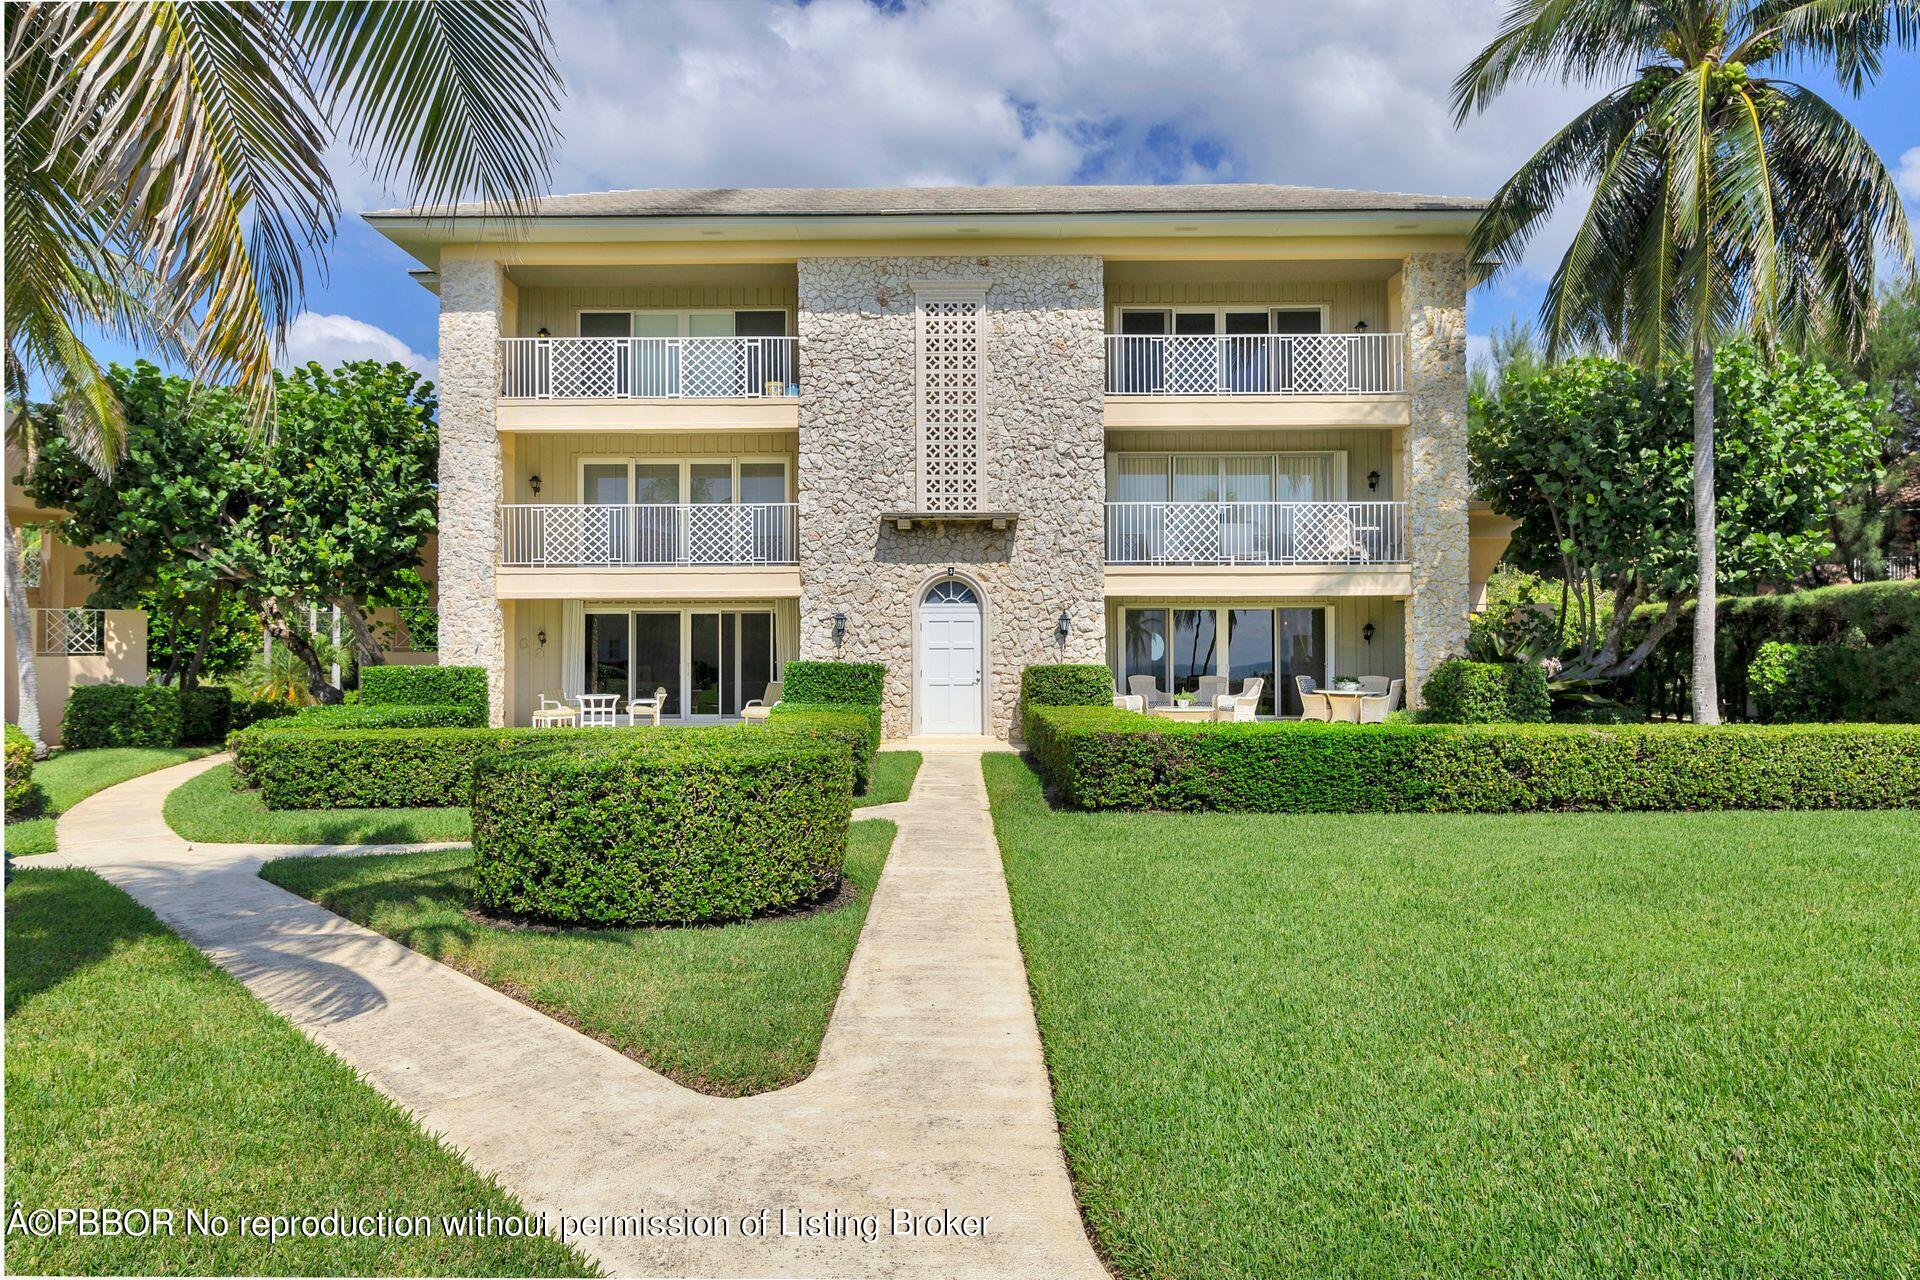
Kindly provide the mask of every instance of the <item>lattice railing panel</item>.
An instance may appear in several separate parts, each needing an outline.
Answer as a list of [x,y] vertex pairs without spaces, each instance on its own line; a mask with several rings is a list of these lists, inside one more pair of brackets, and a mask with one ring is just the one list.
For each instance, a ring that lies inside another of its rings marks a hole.
[[104,652],[104,613],[100,610],[81,608],[43,608],[35,611],[37,624],[36,653],[49,656],[96,655]]
[[921,304],[921,449],[924,504],[929,511],[971,512],[981,510],[981,325],[983,304],[976,300],[924,300]]

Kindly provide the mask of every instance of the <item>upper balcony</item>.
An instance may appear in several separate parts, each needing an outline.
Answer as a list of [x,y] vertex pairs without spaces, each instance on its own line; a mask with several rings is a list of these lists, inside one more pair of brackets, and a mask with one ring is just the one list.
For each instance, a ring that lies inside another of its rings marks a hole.
[[542,400],[754,400],[798,397],[798,338],[725,336],[721,337],[545,337],[501,339],[502,398]]
[[1404,336],[1398,333],[1360,333],[1334,334],[1187,334],[1165,335],[1109,334],[1106,340],[1106,395],[1110,397],[1219,397],[1374,396],[1404,394]]

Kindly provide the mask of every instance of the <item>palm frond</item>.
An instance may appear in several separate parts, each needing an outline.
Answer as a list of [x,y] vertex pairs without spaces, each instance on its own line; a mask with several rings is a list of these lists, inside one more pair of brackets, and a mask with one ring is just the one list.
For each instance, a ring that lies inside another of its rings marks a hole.
[[1517,0],[1505,13],[1495,38],[1457,77],[1450,92],[1456,125],[1483,110],[1512,83],[1557,76],[1562,84],[1587,83],[1613,78],[1662,55],[1662,7],[1639,0]]
[[470,194],[511,214],[523,214],[547,185],[550,157],[559,136],[551,121],[562,87],[542,4],[518,0],[419,0],[402,4],[363,0],[319,0],[290,7],[291,30],[307,46],[331,91],[326,103],[381,181],[402,181],[413,201],[440,205]]
[[1807,63],[1829,69],[1847,93],[1857,96],[1882,71],[1884,50],[1890,45],[1910,49],[1920,42],[1920,0],[1760,0],[1745,16],[1754,33],[1731,55],[1737,60],[1755,62],[1776,43],[1779,57],[1788,65]]

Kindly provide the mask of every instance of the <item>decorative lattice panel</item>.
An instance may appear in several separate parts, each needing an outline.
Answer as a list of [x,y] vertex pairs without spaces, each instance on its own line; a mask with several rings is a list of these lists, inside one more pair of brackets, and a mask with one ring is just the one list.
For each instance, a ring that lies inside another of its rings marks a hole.
[[754,529],[755,507],[726,504],[696,504],[684,508],[686,519],[685,560],[693,564],[723,564],[748,563],[754,560]]
[[1214,394],[1219,388],[1219,343],[1213,336],[1186,336],[1165,339],[1164,384],[1166,394]]
[[547,344],[549,367],[549,394],[558,397],[612,397],[619,392],[619,364],[625,344],[615,339],[554,340]]
[[690,397],[731,397],[745,394],[743,344],[734,338],[687,338],[682,345],[680,394]]
[[79,608],[39,609],[41,627],[40,642],[37,652],[41,654],[66,656],[99,654],[103,652],[103,613],[98,610]]
[[1164,507],[1164,529],[1163,542],[1165,558],[1172,561],[1210,563],[1221,559],[1220,532],[1221,508],[1215,503],[1174,503]]
[[1299,335],[1286,338],[1290,359],[1293,391],[1300,394],[1344,394],[1355,390],[1353,365],[1355,344],[1345,335]]
[[1294,520],[1293,559],[1304,562],[1340,562],[1365,559],[1365,548],[1360,545],[1353,522],[1344,504],[1304,503],[1297,506]]
[[974,512],[982,508],[980,453],[982,432],[981,341],[983,302],[977,299],[929,300],[920,303],[921,448],[924,504],[929,511]]
[[618,563],[625,558],[623,508],[618,506],[580,504],[547,506],[541,510],[542,558],[546,563],[557,565],[597,565]]

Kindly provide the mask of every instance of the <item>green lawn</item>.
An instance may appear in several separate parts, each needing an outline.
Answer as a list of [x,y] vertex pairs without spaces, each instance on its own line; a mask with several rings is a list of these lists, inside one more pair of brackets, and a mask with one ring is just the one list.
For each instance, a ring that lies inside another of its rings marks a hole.
[[1920,815],[1909,813],[1756,813],[1492,817],[1384,816],[1095,815],[1052,812],[1020,758],[988,755],[984,762],[1070,1162],[1103,1251],[1129,1276],[1914,1275],[1920,1264]]
[[810,1072],[894,832],[892,823],[868,820],[852,827],[846,871],[857,891],[853,900],[821,912],[720,926],[607,931],[556,932],[495,927],[465,915],[472,853],[464,850],[414,854],[282,859],[262,868],[267,879],[540,1008],[697,1090],[731,1096],[761,1092],[791,1083]]
[[922,763],[922,754],[916,751],[888,751],[875,753],[867,793],[855,798],[855,808],[898,802],[907,800],[915,777]]
[[222,764],[185,783],[166,798],[163,811],[168,825],[186,839],[205,842],[290,844],[387,844],[468,840],[471,835],[469,812],[466,807],[391,809],[269,810],[255,790],[234,790],[231,765]]
[[[124,894],[86,871],[23,871],[6,890],[5,1199],[23,1206],[165,1206],[226,1214],[322,1214],[330,1210],[440,1215],[482,1209],[518,1214],[514,1200],[420,1131],[403,1112],[264,1006]],[[553,1241],[464,1238],[264,1240],[242,1237],[237,1229],[224,1237],[200,1234],[158,1239],[6,1236],[5,1267],[9,1273],[300,1275],[588,1275],[584,1259]]]
[[120,782],[213,753],[221,748],[207,746],[167,748],[105,748],[58,752],[34,765],[34,779],[48,796],[43,817],[6,824],[5,852],[18,857],[55,851],[55,817],[88,796]]

